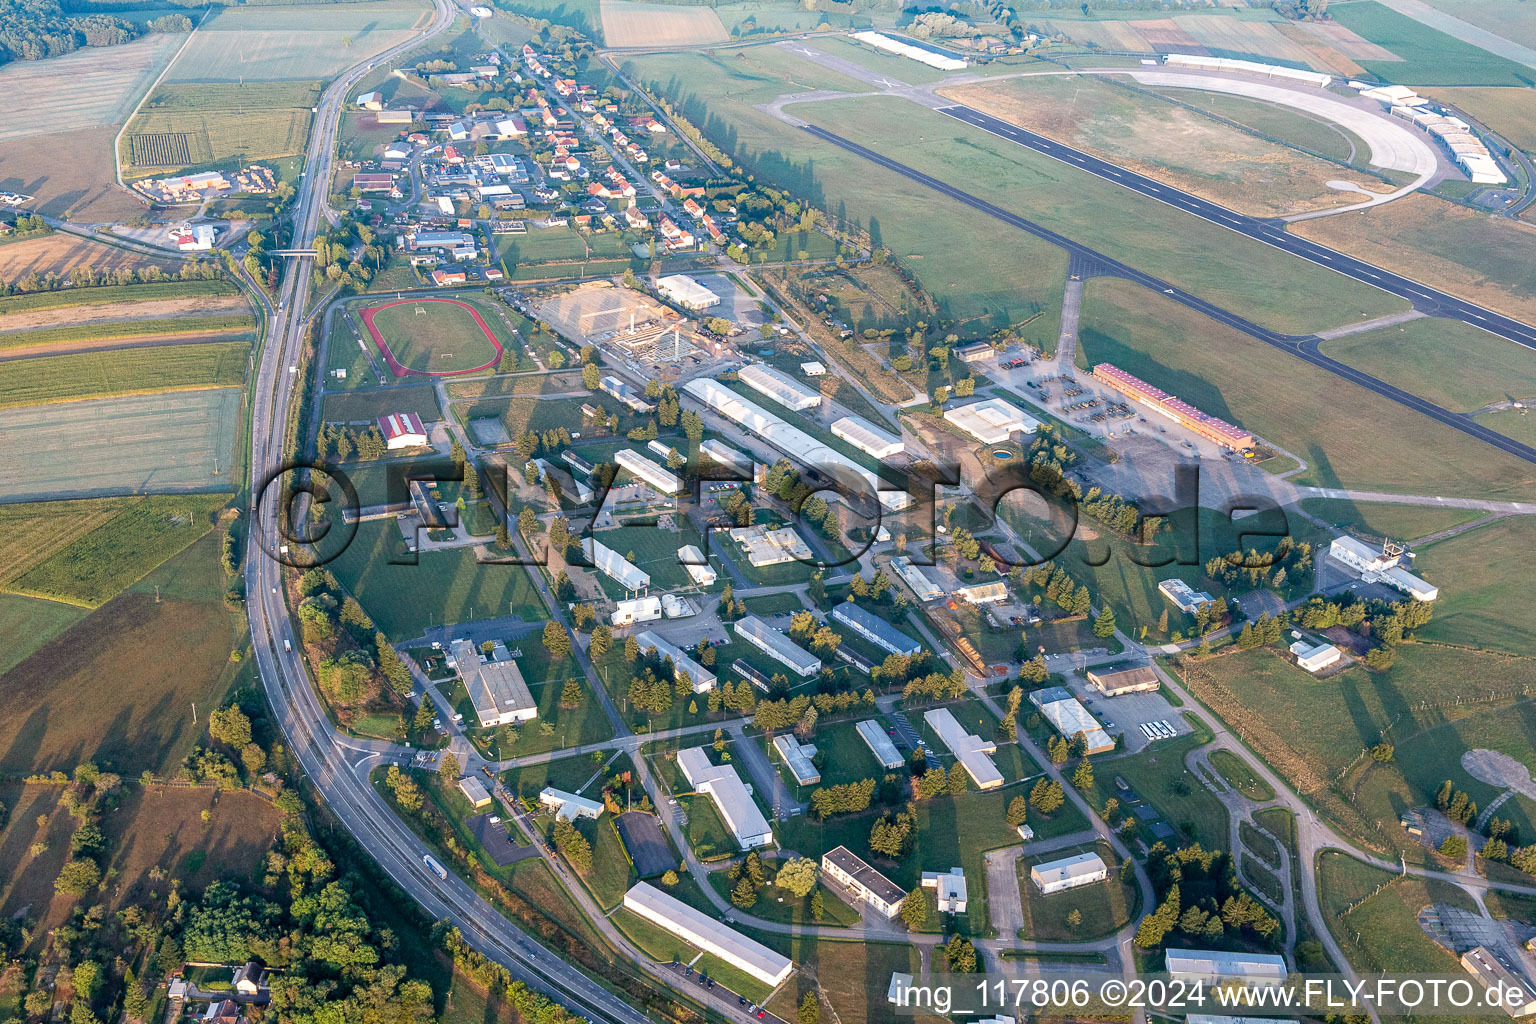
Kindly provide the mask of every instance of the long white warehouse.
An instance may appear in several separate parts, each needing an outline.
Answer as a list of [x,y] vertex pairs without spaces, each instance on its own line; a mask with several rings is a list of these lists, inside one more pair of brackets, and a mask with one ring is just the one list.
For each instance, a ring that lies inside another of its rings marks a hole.
[[692,680],[693,691],[697,693],[706,692],[714,688],[717,680],[716,676],[678,647],[652,632],[648,630],[634,635],[642,654],[654,647],[661,658],[670,658],[674,667],[674,672],[687,672]]
[[754,460],[716,439],[707,439],[702,442],[699,447],[701,453],[719,464],[735,470],[746,478],[750,478],[754,468]]
[[912,59],[940,70],[949,71],[961,70],[967,66],[966,60],[946,56],[880,33],[871,31],[861,31],[853,34],[854,38],[871,46]]
[[726,826],[730,829],[742,851],[773,843],[771,827],[732,765],[713,765],[704,746],[680,750],[677,755],[677,763],[687,781],[696,791],[710,796]]
[[620,584],[628,593],[647,591],[651,581],[650,575],[634,565],[617,552],[592,538],[582,538],[581,544],[583,551],[588,560],[601,571]]
[[683,390],[712,410],[767,441],[801,464],[816,469],[826,475],[850,475],[862,480],[867,491],[879,494],[879,500],[886,509],[894,511],[907,507],[912,500],[905,491],[880,491],[881,482],[875,473],[836,451],[759,406],[741,397],[717,382],[707,378],[696,378],[683,384]]
[[876,758],[885,769],[901,768],[905,763],[905,759],[889,738],[876,719],[869,719],[858,722],[856,729]]
[[627,910],[679,937],[696,947],[710,953],[768,985],[777,986],[793,971],[793,961],[641,880],[626,893],[623,902]]
[[990,756],[997,748],[996,743],[967,732],[947,707],[926,711],[924,719],[965,768],[979,789],[985,790],[1000,787],[1005,780]]
[[750,644],[803,678],[814,676],[820,672],[822,665],[820,659],[791,640],[780,631],[754,615],[749,615],[734,623],[735,632]]
[[830,427],[832,433],[876,458],[886,458],[904,451],[904,444],[901,438],[882,430],[866,419],[855,416],[847,416],[834,421]]
[[984,443],[993,444],[1008,441],[1014,432],[1033,433],[1039,428],[1040,422],[1004,400],[993,398],[987,400],[949,409],[944,414],[944,419]]
[[677,474],[639,452],[629,449],[621,449],[614,454],[614,463],[652,486],[663,494],[674,495],[682,491],[682,484]]
[[820,406],[823,400],[822,395],[772,367],[759,364],[753,364],[741,368],[737,373],[741,381],[765,396],[794,411],[799,411]]
[[1079,734],[1083,734],[1086,754],[1095,754],[1113,750],[1115,743],[1093,715],[1066,687],[1057,686],[1031,692],[1030,698],[1045,719],[1065,738],[1070,741]]

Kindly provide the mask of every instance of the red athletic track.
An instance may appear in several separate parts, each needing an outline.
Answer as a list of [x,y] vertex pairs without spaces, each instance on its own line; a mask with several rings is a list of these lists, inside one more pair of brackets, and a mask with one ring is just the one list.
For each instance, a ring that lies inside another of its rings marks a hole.
[[[418,375],[431,377],[460,375],[479,372],[494,368],[499,363],[503,350],[496,338],[475,307],[458,300],[435,297],[405,300],[399,300],[363,310],[362,318],[378,350],[395,376]],[[419,303],[443,303],[455,305],[468,310],[494,349],[495,357],[482,366],[452,371],[433,372],[413,369],[399,363],[374,323],[376,312],[396,306]]]

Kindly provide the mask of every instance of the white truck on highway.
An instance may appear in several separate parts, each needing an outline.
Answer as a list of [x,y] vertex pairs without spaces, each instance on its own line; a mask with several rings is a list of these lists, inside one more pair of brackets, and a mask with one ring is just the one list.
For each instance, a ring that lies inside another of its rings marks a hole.
[[441,880],[446,881],[448,877],[446,870],[435,858],[430,855],[423,855],[423,863],[438,876]]

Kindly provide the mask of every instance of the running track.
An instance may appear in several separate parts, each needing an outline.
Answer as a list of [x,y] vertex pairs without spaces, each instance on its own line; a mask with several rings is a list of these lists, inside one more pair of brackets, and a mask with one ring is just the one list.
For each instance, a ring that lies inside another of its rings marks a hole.
[[[503,351],[502,347],[477,310],[467,303],[457,300],[436,297],[394,301],[362,311],[362,319],[376,346],[392,373],[397,377],[416,375],[431,377],[443,377],[481,372],[498,366]],[[420,303],[443,303],[458,306],[468,311],[492,346],[495,354],[492,360],[478,367],[438,372],[419,370],[403,366],[395,357],[374,322],[375,315],[380,311],[397,306]]]

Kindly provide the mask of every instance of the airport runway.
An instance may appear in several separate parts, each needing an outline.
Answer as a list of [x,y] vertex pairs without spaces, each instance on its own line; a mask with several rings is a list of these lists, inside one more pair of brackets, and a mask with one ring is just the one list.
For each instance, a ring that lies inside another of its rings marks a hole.
[[[1123,278],[1154,290],[1217,321],[1432,418],[1525,461],[1536,464],[1536,450],[1474,421],[1362,372],[1317,351],[1321,340],[1316,335],[1294,336],[1272,331],[1184,290],[958,188],[815,125],[805,125],[804,130],[836,146],[913,180],[994,218],[1063,248],[1092,274]],[[1157,199],[1408,299],[1423,312],[1462,320],[1511,341],[1536,349],[1536,329],[1504,316],[1285,233],[1279,224],[1243,216],[1137,175],[963,107],[943,107],[942,112],[971,123],[974,116],[997,126],[996,134],[1081,167]]]

